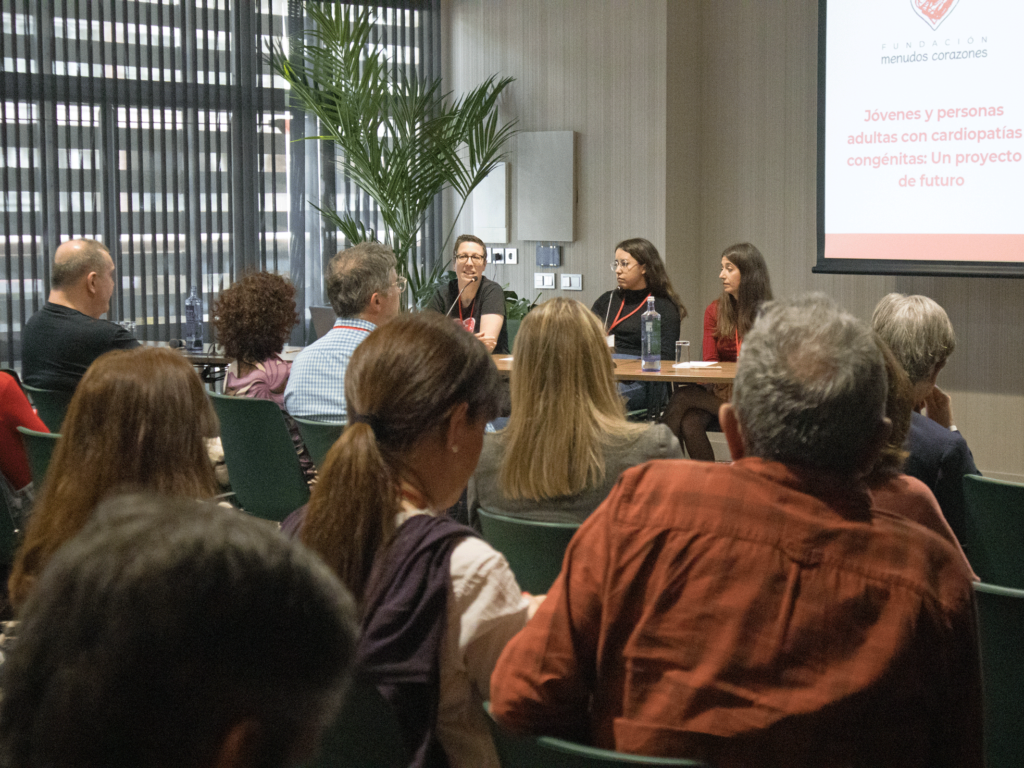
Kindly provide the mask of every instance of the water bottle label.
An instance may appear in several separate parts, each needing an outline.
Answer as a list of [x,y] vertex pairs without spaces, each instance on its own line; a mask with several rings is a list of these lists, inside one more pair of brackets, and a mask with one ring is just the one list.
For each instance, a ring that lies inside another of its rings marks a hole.
[[646,329],[648,333],[653,333],[653,322],[647,322],[646,325]]

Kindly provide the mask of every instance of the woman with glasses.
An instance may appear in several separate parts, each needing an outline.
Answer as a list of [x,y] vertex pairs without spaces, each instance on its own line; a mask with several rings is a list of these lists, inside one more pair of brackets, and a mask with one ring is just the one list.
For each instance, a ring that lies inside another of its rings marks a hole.
[[509,352],[505,313],[504,293],[500,285],[486,278],[483,273],[486,265],[486,248],[482,240],[472,235],[460,235],[455,242],[454,263],[457,279],[438,289],[430,301],[428,308],[450,317],[483,342],[488,351],[505,354]]
[[599,297],[591,308],[603,322],[607,334],[614,337],[614,350],[617,354],[640,357],[641,351],[641,314],[646,311],[647,296],[655,296],[655,308],[661,316],[662,332],[662,360],[674,360],[675,344],[679,337],[680,321],[687,316],[687,311],[672,286],[658,251],[652,243],[642,238],[631,238],[617,244],[611,267],[616,276],[617,288]]

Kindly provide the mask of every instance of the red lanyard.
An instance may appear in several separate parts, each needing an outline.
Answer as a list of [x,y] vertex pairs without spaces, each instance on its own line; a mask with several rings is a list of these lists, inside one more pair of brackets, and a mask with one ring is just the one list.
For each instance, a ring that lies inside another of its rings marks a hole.
[[646,297],[628,314],[620,319],[620,317],[625,305],[625,298],[623,298],[622,303],[616,317],[608,329],[610,333],[616,326],[630,317],[641,309],[652,294],[648,294],[648,297]]
[[[474,296],[473,300],[469,308],[469,316],[472,317],[473,315],[473,311],[475,307],[475,303],[477,296]],[[463,319],[463,317],[461,300],[458,300],[459,315],[460,323]]]
[[332,328],[332,330],[339,329],[344,329],[358,331],[368,334],[370,333],[370,330],[365,328],[360,327],[336,324]]

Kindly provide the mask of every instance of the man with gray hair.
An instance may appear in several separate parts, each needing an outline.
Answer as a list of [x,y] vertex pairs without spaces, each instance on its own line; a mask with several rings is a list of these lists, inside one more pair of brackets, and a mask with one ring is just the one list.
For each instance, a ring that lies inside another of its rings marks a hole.
[[400,298],[406,287],[406,280],[397,276],[395,255],[390,247],[375,242],[364,242],[340,252],[331,259],[325,271],[325,282],[329,300],[338,318],[330,331],[301,352],[293,364],[284,396],[288,413],[292,416],[345,425],[347,417],[344,383],[347,366],[355,349],[375,328],[396,316],[400,310]]
[[891,293],[882,298],[873,313],[872,324],[875,331],[888,346],[911,380],[915,407],[904,448],[909,454],[903,469],[905,473],[922,481],[934,494],[946,519],[959,541],[964,545],[965,523],[965,505],[963,489],[963,475],[979,473],[969,447],[953,422],[950,397],[936,385],[937,376],[956,347],[954,329],[944,309],[927,296]]
[[730,465],[663,459],[626,471],[606,501],[585,521],[567,549],[561,573],[532,621],[506,646],[491,678],[491,709],[498,722],[515,731],[558,736],[630,753],[703,759],[720,768],[735,766],[982,766],[980,678],[971,580],[966,563],[950,543],[915,523],[875,508],[863,481],[888,434],[885,363],[869,327],[818,294],[768,305],[743,342],[732,404],[723,404],[719,418],[735,461]]
[[108,312],[115,285],[115,265],[106,247],[94,239],[77,239],[64,242],[56,250],[51,275],[51,287],[47,302],[25,324],[22,334],[22,355],[23,379],[28,385],[43,389],[73,392],[86,370],[97,357],[110,350],[135,348],[139,344],[128,331],[115,323],[99,319]]

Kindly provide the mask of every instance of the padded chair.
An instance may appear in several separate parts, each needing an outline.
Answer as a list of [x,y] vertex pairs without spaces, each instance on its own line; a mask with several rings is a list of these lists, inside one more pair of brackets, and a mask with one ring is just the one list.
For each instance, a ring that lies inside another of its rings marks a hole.
[[963,478],[965,503],[965,534],[964,549],[973,568],[983,582],[1024,590],[1024,485],[971,475]]
[[984,732],[986,764],[991,768],[1020,765],[1024,754],[1024,653],[1021,648],[1024,637],[1024,590],[1008,588],[975,582],[974,587],[977,600],[984,703]]
[[566,547],[580,525],[574,524],[532,521],[500,514],[480,507],[478,511],[483,538],[505,556],[521,588],[533,594],[545,594],[548,590],[560,571]]
[[328,452],[335,442],[341,435],[344,430],[344,425],[328,423],[292,417],[298,426],[299,432],[316,467],[320,469]]
[[709,768],[708,764],[699,760],[679,758],[640,756],[591,747],[552,737],[524,737],[511,734],[489,716],[488,721],[502,768],[616,768],[620,766],[674,766],[678,768]]
[[41,488],[57,441],[61,436],[60,434],[39,432],[19,425],[16,430],[21,433],[28,460],[37,494]]
[[220,422],[221,436],[231,486],[241,507],[254,516],[279,522],[293,511],[307,502],[310,494],[289,432],[280,408],[272,401],[208,393]]
[[319,757],[315,760],[306,764],[303,768],[404,768],[409,762],[399,724],[393,710],[374,685],[357,677],[352,683],[336,719],[324,734]]
[[73,393],[41,389],[22,383],[22,387],[36,409],[40,418],[52,433],[59,433]]

